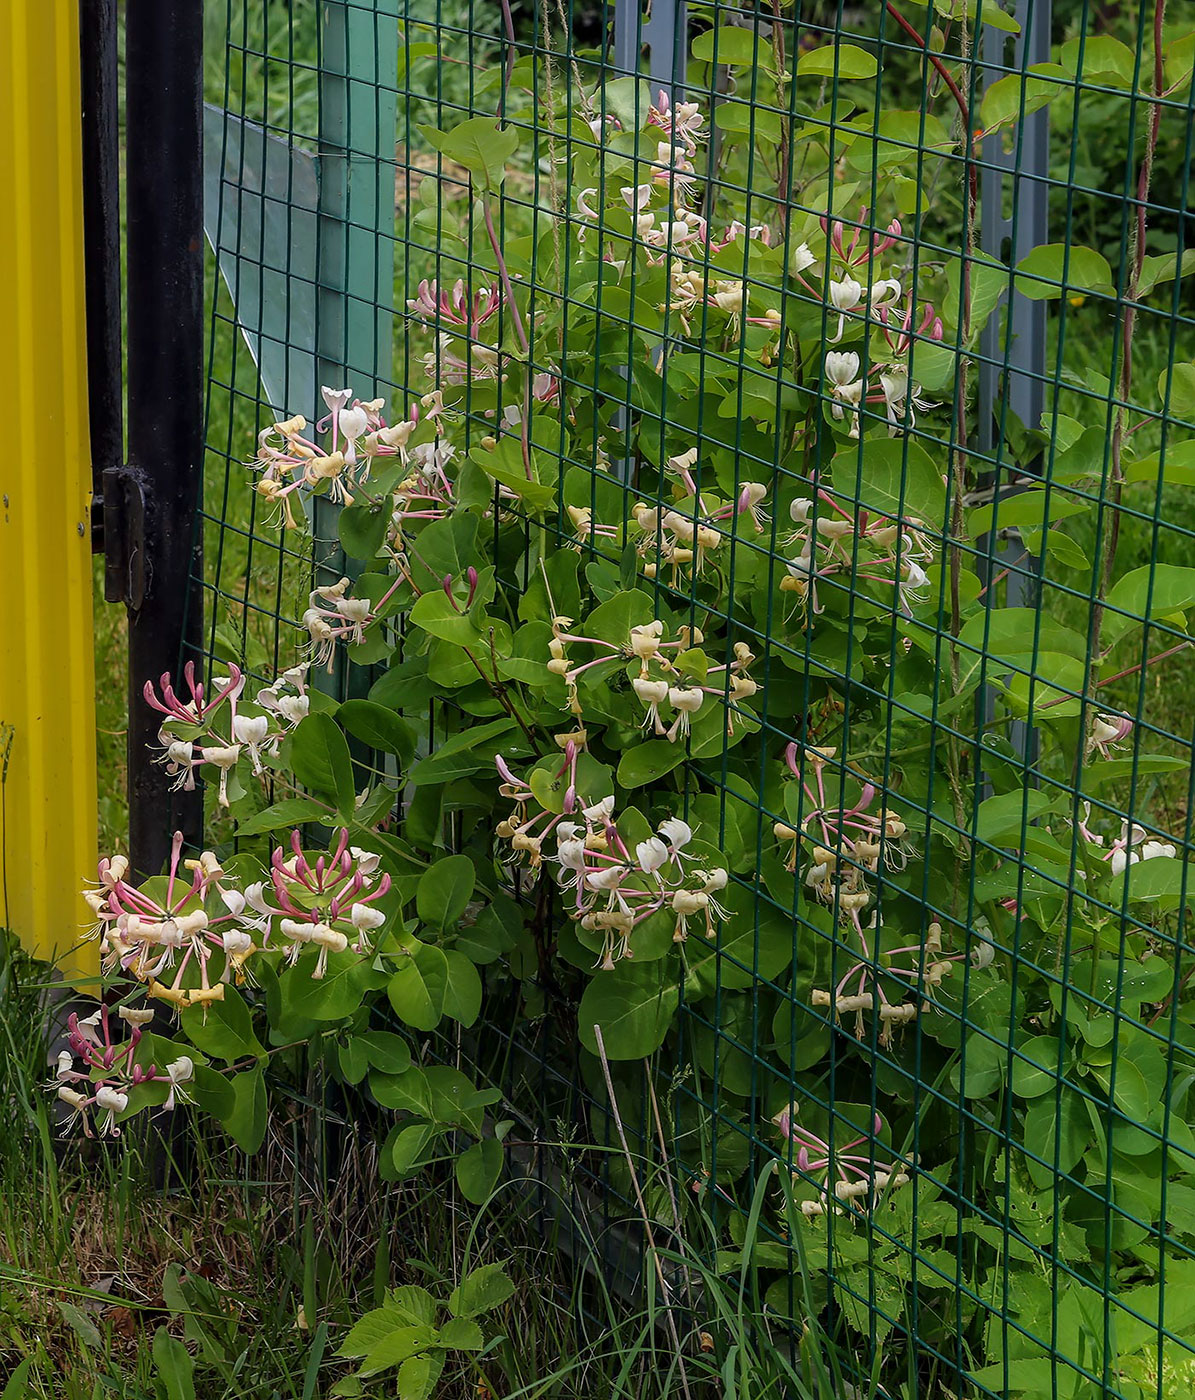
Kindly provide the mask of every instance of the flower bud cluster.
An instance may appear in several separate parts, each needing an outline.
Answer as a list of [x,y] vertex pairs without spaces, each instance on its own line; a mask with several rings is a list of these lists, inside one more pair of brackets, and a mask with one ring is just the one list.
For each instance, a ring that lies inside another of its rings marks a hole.
[[801,1202],[800,1209],[808,1219],[827,1213],[859,1215],[873,1208],[884,1195],[909,1183],[913,1164],[887,1164],[879,1162],[876,1151],[878,1138],[884,1129],[884,1121],[878,1113],[874,1115],[871,1133],[858,1136],[841,1145],[830,1143],[797,1122],[798,1105],[794,1102],[772,1120],[785,1140],[795,1148],[793,1160],[794,1174],[811,1181],[818,1194]]
[[[716,898],[730,880],[725,867],[701,865],[687,850],[693,840],[693,827],[677,816],[662,821],[653,835],[632,845],[618,829],[613,794],[591,804],[575,790],[577,743],[571,735],[564,745],[566,758],[557,779],[570,775],[561,814],[540,808],[530,784],[516,777],[502,758],[496,760],[502,782],[499,792],[516,803],[514,814],[496,828],[500,839],[508,841],[513,859],[536,871],[548,864],[560,889],[567,893],[565,908],[585,932],[601,937],[598,968],[611,971],[618,961],[633,957],[632,934],[649,918],[664,911],[673,922],[673,942],[684,943],[694,926],[705,938],[713,938],[725,912]],[[551,837],[555,850],[543,849]]]
[[100,861],[98,887],[83,892],[97,922],[91,932],[99,937],[105,973],[122,972],[145,986],[148,995],[180,1010],[223,1000],[227,983],[245,980],[245,964],[253,955],[283,947],[284,960],[292,965],[308,945],[320,950],[311,976],[323,977],[329,953],[350,951],[359,956],[371,955],[370,935],[385,922],[385,915],[373,906],[390,890],[390,876],[378,873],[379,856],[348,845],[347,831],[341,831],[332,853],[311,859],[304,855],[295,831],[288,856],[280,846],[273,851],[269,880],[240,887],[230,879],[212,852],[182,862],[182,835],[176,833],[163,894],[160,879],[137,885],[128,880],[128,861],[121,855]]
[[912,616],[912,605],[925,599],[929,585],[928,567],[933,561],[933,549],[923,524],[911,518],[898,523],[890,517],[847,509],[827,492],[819,491],[815,498],[797,497],[789,509],[795,528],[784,543],[797,551],[780,580],[780,591],[794,594],[799,608],[817,615],[823,610],[818,593],[819,580],[845,574],[853,584],[864,581],[895,589],[897,608],[903,616]]
[[[72,1012],[68,1019],[67,1048],[59,1053],[55,1075],[47,1086],[64,1110],[64,1136],[78,1125],[86,1137],[120,1135],[119,1122],[131,1105],[136,1108],[137,1091],[153,1085],[168,1085],[162,1108],[170,1112],[178,1103],[190,1101],[186,1087],[194,1078],[194,1064],[189,1056],[181,1055],[161,1068],[152,1062],[144,1066],[136,1061],[140,1044],[154,1014],[152,1010],[102,1006],[84,1019]],[[114,1030],[129,1038],[114,1041]]]

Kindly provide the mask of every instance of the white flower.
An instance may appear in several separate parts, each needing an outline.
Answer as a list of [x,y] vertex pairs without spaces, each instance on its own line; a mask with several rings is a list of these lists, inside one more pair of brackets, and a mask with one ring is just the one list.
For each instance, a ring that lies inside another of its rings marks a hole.
[[98,1029],[102,1018],[102,1011],[98,1010],[85,1018],[79,1018],[76,1023],[78,1032],[83,1036],[84,1040],[93,1045],[99,1046],[101,1041]]
[[221,940],[224,951],[229,956],[244,956],[253,948],[253,941],[249,932],[243,929],[229,929],[223,932]]
[[698,687],[681,688],[671,687],[668,693],[668,700],[678,715],[665,736],[672,742],[688,733],[690,729],[690,716],[700,710],[704,700],[704,692]]
[[267,716],[255,717],[244,715],[237,715],[234,719],[232,725],[233,736],[240,743],[248,745],[259,745],[267,738],[269,730],[269,721]]
[[330,412],[337,412],[345,407],[353,397],[351,388],[335,390],[325,386],[321,386],[321,394],[325,404]]
[[225,906],[234,917],[241,916],[246,906],[246,896],[241,892],[235,889],[221,888],[219,892],[220,897]]
[[362,902],[354,902],[350,909],[350,921],[359,932],[365,932],[382,926],[386,920],[386,916],[384,912]]
[[260,774],[262,770],[260,756],[261,745],[268,739],[270,723],[267,716],[256,717],[244,715],[236,715],[232,723],[232,733],[235,740],[247,748],[255,774]]
[[792,253],[790,259],[790,270],[795,275],[807,269],[816,262],[816,258],[806,243],[801,243]]
[[670,817],[660,823],[658,828],[659,834],[667,841],[673,855],[691,842],[693,834],[691,826],[678,817]]
[[1149,840],[1142,845],[1140,856],[1141,860],[1148,860],[1158,858],[1174,858],[1176,854],[1176,847],[1170,843],[1166,843],[1155,840]]
[[614,808],[615,798],[612,794],[592,806],[582,809],[582,815],[589,824],[599,824],[604,826],[609,824]]
[[986,968],[994,962],[995,954],[995,949],[993,944],[985,939],[977,938],[971,951],[970,958],[972,965],[977,968]]
[[218,804],[223,807],[229,807],[227,788],[229,772],[234,768],[239,760],[241,750],[239,743],[228,746],[210,746],[201,748],[201,754],[204,762],[211,763],[220,770],[220,777],[218,793]]
[[620,192],[622,198],[630,210],[637,213],[645,209],[650,202],[653,186],[648,183],[632,187],[622,187]]
[[108,1085],[102,1085],[96,1090],[95,1101],[97,1106],[106,1112],[107,1117],[101,1131],[114,1131],[114,1122],[116,1115],[125,1111],[128,1105],[128,1095]]
[[847,385],[859,375],[860,359],[858,353],[851,351],[844,352],[830,351],[825,355],[825,377],[833,388],[839,388]]
[[[362,435],[368,429],[368,416],[365,410],[360,406],[344,409],[339,416],[339,426],[341,431],[349,440],[351,445],[353,440]],[[347,451],[345,460],[352,460]]]
[[863,393],[863,379],[857,378],[861,361],[857,352],[842,352],[830,351],[825,356],[825,375],[833,401],[832,413],[835,418],[841,420],[844,415],[844,404],[854,409],[858,407]]
[[[583,838],[571,837],[557,840],[557,858],[563,870],[579,873],[584,871],[586,844]],[[563,882],[566,887],[571,887],[575,880],[570,879]]]
[[380,863],[380,855],[351,845],[349,849],[351,855],[357,863],[357,872],[363,876],[369,876],[376,871]]
[[654,874],[670,859],[669,847],[657,837],[652,837],[636,845],[636,861],[645,874]]
[[637,697],[647,708],[642,727],[652,728],[657,735],[663,735],[665,731],[659,713],[659,706],[667,700],[669,688],[667,681],[653,681],[640,677],[632,679],[632,687]]
[[642,660],[650,659],[658,654],[663,631],[663,621],[657,620],[650,623],[630,628],[630,651]]
[[305,695],[283,696],[278,698],[277,707],[279,712],[291,725],[296,725],[308,715],[310,706],[309,696]]
[[185,1055],[180,1057],[166,1066],[166,1072],[172,1083],[176,1085],[192,1081],[194,1069],[192,1060]]
[[153,1022],[154,1014],[153,1008],[132,1008],[123,1006],[118,1008],[118,1016],[129,1025],[134,1027],[147,1025]]
[[604,869],[589,872],[583,879],[587,887],[594,890],[607,891],[617,890],[627,872],[627,867],[620,865],[612,865]]
[[[863,289],[860,283],[847,274],[842,281],[829,281],[829,299],[834,308],[839,312],[837,329],[830,342],[835,344],[843,334],[846,313],[852,311],[858,307],[863,297]],[[856,356],[856,373],[859,363]]]

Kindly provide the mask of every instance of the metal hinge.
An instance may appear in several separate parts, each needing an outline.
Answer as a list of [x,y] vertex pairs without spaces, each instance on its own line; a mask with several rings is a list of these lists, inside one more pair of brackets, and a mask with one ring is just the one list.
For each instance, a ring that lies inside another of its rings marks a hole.
[[102,475],[103,489],[101,498],[103,551],[105,556],[105,599],[109,602],[123,602],[132,609],[140,609],[145,597],[146,580],[145,523],[148,499],[144,478],[138,470],[128,465],[105,468]]

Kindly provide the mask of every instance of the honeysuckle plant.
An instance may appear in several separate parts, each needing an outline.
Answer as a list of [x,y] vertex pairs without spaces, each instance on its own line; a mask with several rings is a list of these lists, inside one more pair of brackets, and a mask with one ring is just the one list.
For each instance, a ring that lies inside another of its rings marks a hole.
[[[730,1233],[761,1151],[782,1164],[773,1230],[756,1262],[774,1269],[794,1202],[807,1266],[825,1275],[853,1326],[876,1329],[849,1300],[870,1269],[889,1307],[879,1342],[899,1323],[908,1289],[908,1250],[860,1249],[860,1238],[940,1243],[941,1277],[919,1276],[920,1297],[946,1298],[961,1252],[1014,1272],[1031,1268],[982,1217],[1008,1199],[1037,1212],[1060,1177],[1071,1262],[1127,1274],[1194,1239],[1195,1139],[1190,1052],[1185,851],[1145,805],[1135,774],[1183,767],[1129,711],[1142,670],[1183,646],[1195,568],[1124,569],[1104,545],[1089,630],[1005,603],[985,542],[1006,520],[1072,594],[1094,567],[1064,524],[1100,493],[1089,426],[1052,407],[1053,473],[993,503],[968,457],[974,347],[1002,291],[1106,293],[1097,264],[1060,246],[1013,268],[933,240],[935,180],[950,185],[979,123],[1000,131],[1017,119],[995,84],[980,111],[934,115],[935,165],[853,127],[846,154],[835,151],[800,58],[793,110],[806,120],[776,128],[783,158],[727,104],[712,113],[628,79],[543,96],[534,133],[477,116],[426,136],[469,180],[468,218],[439,226],[441,275],[418,284],[404,327],[416,380],[388,399],[337,386],[261,431],[249,470],[283,530],[304,530],[306,497],[336,501],[345,573],[312,589],[285,671],[252,678],[241,664],[210,680],[146,686],[145,701],[162,714],[161,761],[183,787],[201,780],[236,822],[236,852],[174,853],[168,874],[133,884],[120,856],[103,861],[90,901],[113,997],[163,1005],[176,1018],[169,1036],[135,1022],[126,1048],[78,1032],[55,1092],[99,1131],[192,1096],[250,1150],[263,1140],[269,1058],[305,1055],[354,1092],[385,1133],[381,1170],[396,1177],[449,1153],[468,1198],[484,1200],[504,1165],[498,1094],[431,1056],[432,1032],[464,1036],[485,1019],[557,1020],[586,1067],[600,1057],[627,1095],[641,1082],[621,1066],[646,1060],[678,1122],[680,1164]],[[774,45],[744,47],[735,28],[721,60],[778,122],[792,94]],[[809,71],[839,75],[839,121],[876,70],[869,52],[841,43]],[[546,171],[533,230],[503,200],[508,168]],[[1118,482],[1165,475],[1118,437]],[[342,661],[362,682],[338,703],[319,680]],[[940,1197],[949,1191],[974,1204],[972,1229]],[[677,1099],[691,1077],[717,1114]]]

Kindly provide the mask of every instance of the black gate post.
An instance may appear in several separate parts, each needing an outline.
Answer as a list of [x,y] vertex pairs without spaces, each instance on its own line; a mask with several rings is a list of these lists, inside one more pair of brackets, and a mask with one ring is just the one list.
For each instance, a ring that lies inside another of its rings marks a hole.
[[203,456],[203,333],[202,114],[203,6],[195,0],[138,0],[126,6],[126,120],[128,468],[115,501],[105,488],[105,533],[110,565],[115,553],[124,563],[129,624],[129,704],[128,755],[131,864],[139,874],[157,873],[167,859],[172,832],[179,829],[195,845],[202,837],[202,792],[170,792],[171,780],[153,760],[161,716],[144,703],[143,685],[168,670],[175,678],[184,659],[200,663],[202,640],[202,540],[198,525]]

